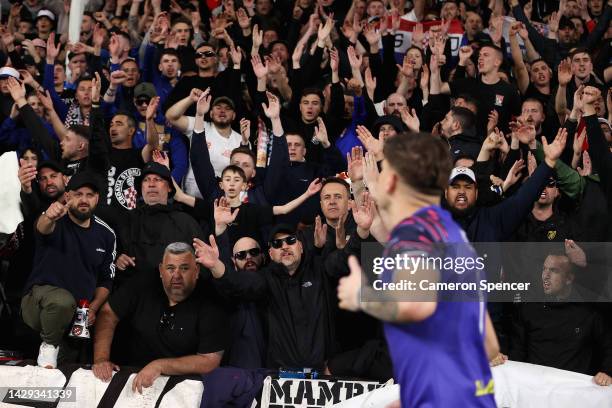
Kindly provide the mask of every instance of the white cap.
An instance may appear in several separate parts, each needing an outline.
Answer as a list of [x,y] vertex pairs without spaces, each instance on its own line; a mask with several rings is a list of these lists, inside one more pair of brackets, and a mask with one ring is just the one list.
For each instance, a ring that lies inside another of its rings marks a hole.
[[456,167],[452,169],[449,180],[449,183],[451,183],[457,178],[461,176],[466,177],[475,183],[476,183],[476,178],[475,174],[470,168],[464,167]]
[[55,21],[55,15],[49,10],[43,9],[39,11],[38,12],[36,18],[37,19],[42,17],[46,17],[50,19],[51,21]]
[[5,67],[7,66],[0,68],[0,78],[5,78],[9,76],[13,77],[16,79],[20,79],[20,75],[18,71],[15,69],[11,67]]

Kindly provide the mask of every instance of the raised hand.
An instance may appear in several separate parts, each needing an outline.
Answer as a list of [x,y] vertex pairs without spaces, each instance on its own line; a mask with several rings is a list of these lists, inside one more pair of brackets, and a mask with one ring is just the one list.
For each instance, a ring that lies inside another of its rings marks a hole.
[[463,66],[464,66],[471,57],[473,53],[473,50],[471,46],[462,46],[459,50],[459,64]]
[[337,291],[339,302],[339,308],[355,312],[360,310],[360,289],[362,281],[362,270],[355,256],[351,255],[348,261],[350,271],[349,275],[340,279]]
[[361,146],[354,146],[351,150],[351,152],[347,152],[348,175],[352,183],[363,180],[364,174],[364,169],[363,150]]
[[546,139],[546,137],[542,136],[542,143],[545,156],[545,161],[549,167],[554,168],[557,160],[561,155],[564,149],[567,139],[567,130],[564,128],[560,128],[553,142],[549,144]]
[[27,194],[32,193],[32,181],[36,179],[37,173],[36,167],[32,164],[26,164],[25,159],[19,159],[20,165],[18,172],[18,176],[21,186],[22,191]]
[[567,86],[573,76],[572,72],[571,63],[569,58],[561,61],[558,67],[558,79],[559,85],[563,86]]
[[337,48],[333,48],[330,52],[330,67],[333,73],[338,73],[339,67],[339,56]]
[[153,161],[164,166],[165,167],[170,170],[170,159],[167,153],[163,151],[158,150],[154,150],[152,154]]
[[598,88],[591,86],[587,86],[584,88],[582,100],[584,105],[592,105],[599,100],[601,96],[601,92]]
[[410,130],[414,132],[419,132],[420,126],[420,121],[418,117],[414,108],[410,109],[410,108],[406,106],[400,109],[400,113],[402,121],[408,128]]
[[261,58],[259,55],[260,54],[256,54],[251,57],[251,62],[253,69],[254,73],[258,79],[261,79],[266,77],[268,73],[268,67],[262,63]]
[[580,175],[584,177],[588,176],[592,174],[592,164],[589,153],[585,150],[582,154],[582,161],[583,167],[578,166],[576,170]]
[[280,115],[280,103],[278,97],[270,92],[265,92],[268,100],[268,105],[262,102],[262,107],[266,116],[270,119],[277,119]]
[[363,33],[367,41],[370,46],[374,46],[378,45],[381,39],[381,31],[377,30],[374,24],[366,24],[363,29]]
[[322,188],[322,184],[321,179],[317,178],[312,181],[309,186],[307,190],[307,194],[310,196],[313,196],[319,193]]
[[[258,50],[261,46],[263,42],[263,31],[259,29],[259,27],[256,23],[253,27],[252,36],[252,45],[253,49]],[[254,55],[253,53],[252,51],[252,55]]]
[[240,65],[242,58],[242,51],[240,47],[236,47],[232,46],[231,48],[230,46],[230,51],[231,59],[234,65]]
[[49,93],[49,91],[45,91],[45,93],[39,92],[38,90],[37,95],[46,111],[50,112],[54,110],[53,103],[52,99]]
[[564,243],[565,245],[565,252],[571,263],[572,263],[580,267],[587,267],[587,260],[586,255],[582,248],[575,243],[576,242],[567,238]]
[[98,72],[95,72],[95,75],[93,79],[92,77],[92,87],[91,89],[92,95],[91,97],[93,102],[95,103],[99,102],[101,90],[101,80],[100,76]]
[[352,69],[356,70],[360,70],[362,63],[362,56],[358,55],[355,50],[353,46],[349,46],[347,49],[347,53],[350,65]]
[[423,47],[423,42],[425,38],[425,37],[423,29],[423,24],[419,23],[417,23],[414,27],[412,33],[412,45],[422,49]]
[[110,77],[110,84],[115,87],[117,87],[122,84],[124,83],[127,78],[127,74],[122,70],[119,70],[111,72]]
[[214,201],[214,216],[215,224],[218,226],[224,227],[234,222],[239,212],[240,208],[238,208],[232,213],[230,204],[229,200],[224,197],[219,198]]
[[499,114],[497,110],[495,109],[494,109],[489,113],[488,117],[487,128],[487,133],[491,133],[496,127],[498,123],[499,118]]
[[199,101],[201,94],[202,96],[203,91],[197,88],[193,88],[190,92],[189,97],[190,95],[191,100],[193,103],[197,103]]
[[160,97],[158,96],[154,96],[150,101],[148,106],[147,107],[145,118],[147,121],[154,120],[155,120],[157,113],[158,105],[159,107]]
[[525,168],[524,160],[521,159],[516,161],[512,166],[506,178],[503,183],[502,188],[505,193],[508,189],[519,181],[521,177],[523,169]]
[[383,146],[383,142],[379,139],[374,138],[370,131],[364,126],[358,125],[356,131],[358,138],[367,150],[369,152],[377,156],[377,157],[382,155]]
[[242,143],[246,145],[249,141],[251,132],[250,134],[251,123],[249,119],[245,118],[241,118],[240,121],[240,130],[242,138]]
[[55,45],[55,33],[52,32],[49,36],[47,40],[46,55],[47,63],[54,63],[58,56],[60,51],[60,47]]
[[376,184],[378,179],[379,173],[378,167],[375,156],[371,153],[367,152],[365,156],[365,162],[364,160],[365,165],[364,170],[364,180],[367,186],[370,191],[373,189]]
[[333,14],[334,13],[331,13],[325,23],[320,25],[319,26],[317,34],[317,37],[319,44],[324,43],[325,41],[329,36],[334,25]]
[[43,214],[42,216],[49,218],[50,220],[54,222],[58,220],[67,214],[69,205],[68,203],[64,204],[58,201],[54,201],[49,207]]
[[314,246],[319,249],[324,247],[327,240],[327,229],[328,227],[326,223],[322,223],[321,217],[318,214],[315,219],[314,238]]
[[7,85],[10,95],[16,103],[19,99],[24,99],[26,94],[25,85],[21,83],[15,78],[9,76],[7,79]]
[[369,231],[374,219],[374,213],[372,207],[375,205],[368,192],[364,192],[363,195],[362,203],[358,206],[354,200],[349,201],[349,206],[352,212],[353,217],[358,227],[364,231]]
[[316,138],[322,145],[325,148],[329,147],[330,144],[326,127],[324,122],[322,118],[318,117],[317,120],[317,126],[315,126],[314,133],[314,138]]
[[208,87],[205,91],[201,93],[197,101],[196,110],[196,115],[199,116],[204,116],[210,109],[210,105],[212,96],[210,94],[210,87]]

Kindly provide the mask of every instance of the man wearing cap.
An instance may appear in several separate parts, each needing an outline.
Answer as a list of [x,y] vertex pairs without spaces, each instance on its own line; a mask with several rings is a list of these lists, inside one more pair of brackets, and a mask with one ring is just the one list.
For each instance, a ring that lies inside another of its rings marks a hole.
[[199,240],[194,240],[197,261],[211,271],[217,290],[239,300],[263,301],[269,342],[267,353],[266,366],[270,368],[291,367],[295,368],[306,367],[323,369],[326,361],[334,352],[333,305],[328,295],[332,289],[332,282],[347,271],[345,266],[348,255],[359,252],[362,240],[368,238],[371,219],[361,223],[344,248],[333,252],[324,258],[315,251],[304,246],[298,237],[296,228],[287,224],[276,224],[269,234],[269,247],[270,264],[256,271],[236,271],[231,264],[220,260],[228,250],[227,223],[216,219],[216,234],[219,240],[219,248],[211,235],[209,245]]
[[[158,96],[154,85],[148,82],[142,82],[134,87],[133,113],[137,123],[137,131],[133,143],[134,148],[143,148],[147,142],[148,137],[147,134],[149,128],[155,128],[158,136],[159,149],[168,153],[172,164],[172,177],[180,184],[188,170],[188,149],[180,132],[170,127],[166,126],[165,119],[158,108],[162,100],[155,101],[155,111],[148,112],[154,98]],[[147,118],[148,114],[152,119],[151,123]]]
[[[172,126],[182,132],[191,140],[194,131],[204,132],[211,162],[216,177],[220,177],[223,170],[230,162],[231,151],[243,144],[248,146],[248,137],[244,140],[243,136],[230,127],[235,117],[235,106],[233,100],[224,96],[215,98],[210,105],[210,114],[211,122],[204,121],[203,129],[195,129],[196,117],[185,116],[185,113],[190,106],[198,101],[202,95],[202,91],[194,88],[189,96],[180,100],[166,112],[166,117]],[[202,197],[193,177],[193,171],[188,171],[185,183],[185,190],[188,194]],[[195,115],[203,116],[208,112],[208,108],[202,104],[202,110]]]
[[70,346],[63,340],[64,334],[71,322],[78,301],[85,300],[89,302],[89,324],[95,323],[96,313],[105,301],[111,288],[115,271],[114,260],[116,253],[116,242],[114,232],[104,221],[93,215],[99,199],[99,180],[97,175],[87,172],[82,172],[72,177],[67,187],[66,204],[56,201],[38,218],[35,228],[35,253],[33,270],[25,287],[25,294],[22,300],[22,314],[24,322],[33,329],[40,332],[42,341],[38,357],[38,366],[56,369],[58,362],[58,352],[63,351],[59,359],[63,360],[70,351]]
[[[41,161],[35,168],[33,165],[25,164],[22,159],[22,164],[19,170],[18,175],[21,185],[21,200],[24,206],[24,213],[26,216],[37,217],[41,212],[55,201],[59,201],[65,204],[64,193],[68,179],[66,175],[69,171],[54,161]],[[39,188],[35,189],[31,183],[36,180]]]
[[136,188],[144,203],[127,212],[127,216],[119,219],[112,215],[109,219],[117,228],[120,245],[120,254],[117,258],[118,275],[115,283],[120,285],[133,276],[139,274],[149,278],[155,276],[156,267],[160,262],[165,247],[172,242],[191,242],[194,237],[203,237],[202,230],[196,221],[189,215],[172,207],[169,202],[175,191],[173,185],[170,171],[164,166],[155,162],[149,162],[143,168],[140,176],[137,180]]
[[8,84],[8,78],[13,78],[20,81],[21,76],[17,70],[11,67],[2,67],[0,70],[0,121],[3,121],[5,118],[10,116],[11,110],[14,102],[10,94]]
[[[178,82],[168,97],[164,110],[167,110],[185,98],[188,97],[193,89],[205,89],[210,87],[213,99],[219,96],[226,96],[236,103],[241,102],[240,85],[240,67],[241,61],[232,61],[233,65],[221,72],[218,71],[218,57],[214,46],[208,43],[202,43],[196,46],[195,53],[195,62],[197,66],[198,75],[194,76],[183,76]],[[195,108],[189,105],[177,115],[175,119],[178,119],[185,111],[189,115],[195,115]],[[241,59],[242,54],[238,53]]]
[[54,13],[47,9],[42,9],[36,14],[35,24],[38,34],[39,38],[46,40],[49,36],[54,28],[56,23],[56,18]]

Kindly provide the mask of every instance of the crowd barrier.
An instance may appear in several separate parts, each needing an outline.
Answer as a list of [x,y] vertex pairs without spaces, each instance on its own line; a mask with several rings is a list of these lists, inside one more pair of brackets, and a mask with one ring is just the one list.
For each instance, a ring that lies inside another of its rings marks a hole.
[[[196,377],[176,376],[162,376],[156,380],[152,387],[144,389],[143,394],[131,392],[131,383],[137,369],[124,369],[115,373],[111,382],[107,383],[97,380],[89,369],[77,366],[52,370],[31,366],[19,366],[1,365],[0,370],[0,407],[77,408],[114,407],[129,408],[133,407],[188,408],[200,406],[205,385]],[[503,365],[492,368],[497,406],[503,408],[612,408],[612,386],[602,387],[594,384],[591,376],[532,364],[509,361]],[[258,405],[254,400],[253,406],[265,408],[363,407],[382,408],[399,398],[399,386],[391,380],[386,383],[331,378],[318,380],[282,379],[266,377]],[[22,391],[22,396],[27,397],[23,390],[32,393],[46,388],[55,392],[64,391],[65,400],[15,400],[15,390]]]

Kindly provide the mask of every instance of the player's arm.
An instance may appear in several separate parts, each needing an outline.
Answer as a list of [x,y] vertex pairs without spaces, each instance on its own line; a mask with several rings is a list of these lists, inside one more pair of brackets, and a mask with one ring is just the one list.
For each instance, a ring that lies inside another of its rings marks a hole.
[[496,335],[495,330],[488,312],[487,311],[485,321],[485,350],[489,361],[498,356],[500,351],[498,340]]
[[417,286],[412,290],[377,290],[374,285],[369,283],[366,276],[362,272],[361,268],[356,258],[352,256],[349,259],[350,275],[341,279],[338,287],[339,307],[346,309],[356,311],[360,310],[380,320],[403,323],[423,321],[431,316],[435,312],[437,304],[437,295],[435,290],[421,291],[418,283],[425,280],[435,284],[439,279],[439,271],[425,268],[419,268],[415,270],[405,269],[396,269],[393,275],[393,282],[397,283],[411,281]]

